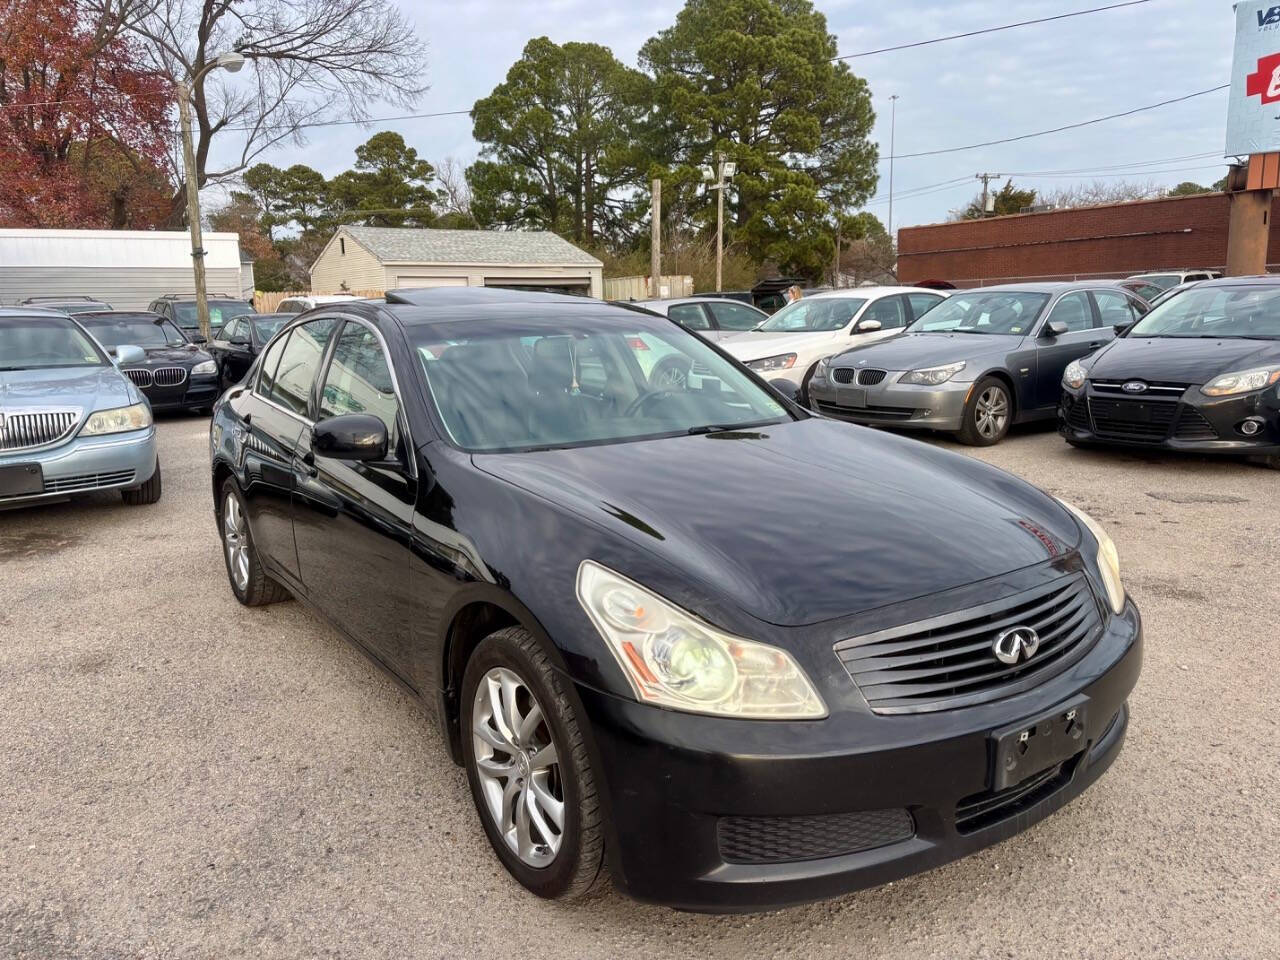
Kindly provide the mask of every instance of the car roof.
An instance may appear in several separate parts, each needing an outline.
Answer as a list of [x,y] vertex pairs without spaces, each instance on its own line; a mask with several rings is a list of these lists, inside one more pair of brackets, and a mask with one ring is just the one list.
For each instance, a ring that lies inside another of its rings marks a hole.
[[0,318],[57,318],[70,320],[72,318],[66,313],[56,309],[35,305],[31,306],[0,307]]
[[310,301],[317,304],[325,304],[332,303],[366,299],[353,295],[347,295],[343,294],[335,295],[322,295],[298,294],[284,298],[281,302],[288,300],[297,301]]
[[[555,316],[569,310],[585,312],[589,310],[610,315],[617,313],[633,316],[637,313],[654,316],[653,311],[635,304],[614,304],[590,297],[485,287],[453,287],[445,288],[398,289],[387,292],[386,303],[372,303],[357,297],[346,305],[347,309],[392,316],[405,326],[455,321],[472,321],[487,319],[543,319]],[[665,322],[667,318],[656,315]]]
[[804,294],[801,299],[831,299],[864,298],[904,293],[914,293],[925,292],[945,296],[947,292],[905,285],[878,285],[871,286],[821,290],[817,292]]
[[649,308],[657,307],[667,307],[684,304],[727,303],[736,306],[745,306],[758,310],[758,308],[737,299],[721,296],[696,296],[672,298],[658,298],[630,301],[625,301]]
[[82,311],[76,315],[78,319],[138,317],[136,318],[145,318],[157,322],[168,322],[164,317],[151,311],[141,310],[102,310],[100,311]]
[[977,292],[997,292],[1001,291],[1042,293],[1052,295],[1078,290],[1085,290],[1117,285],[1117,279],[1100,279],[1081,281],[1022,282],[1018,283],[997,284],[952,291],[952,295]]

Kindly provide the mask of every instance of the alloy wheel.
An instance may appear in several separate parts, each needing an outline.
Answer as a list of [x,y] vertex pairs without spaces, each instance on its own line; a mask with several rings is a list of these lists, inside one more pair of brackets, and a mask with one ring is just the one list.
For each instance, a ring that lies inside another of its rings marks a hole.
[[545,867],[555,859],[564,838],[565,796],[557,749],[544,713],[528,685],[512,670],[497,666],[486,673],[477,687],[472,708],[472,732],[476,770],[487,809],[508,847],[528,866]]
[[988,440],[999,437],[1005,429],[1009,415],[1009,402],[1006,394],[999,386],[992,386],[984,390],[978,399],[976,411],[976,425],[978,432],[983,438]]
[[249,548],[247,524],[238,499],[233,495],[229,495],[224,498],[223,521],[223,536],[228,559],[228,566],[235,586],[243,593],[249,588]]

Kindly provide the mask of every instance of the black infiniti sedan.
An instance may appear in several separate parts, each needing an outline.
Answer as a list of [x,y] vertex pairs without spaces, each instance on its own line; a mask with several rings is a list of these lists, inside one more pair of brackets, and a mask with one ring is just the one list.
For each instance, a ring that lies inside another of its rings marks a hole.
[[[246,378],[219,398],[211,428],[212,494],[231,590],[248,606],[298,596],[436,709],[440,735],[467,775],[481,824],[502,864],[540,897],[572,898],[608,877],[633,897],[697,910],[751,910],[827,897],[934,867],[1022,831],[1089,787],[1119,754],[1142,658],[1141,618],[1122,587],[1114,544],[1089,516],[984,463],[906,439],[811,416],[713,346],[667,319],[582,298],[492,289],[389,290],[385,305],[354,301],[322,307],[293,320],[270,343]],[[682,354],[692,373],[681,386],[649,381],[655,353]]]
[[169,320],[149,312],[110,311],[77,314],[76,319],[113,355],[117,346],[129,344],[143,348],[146,357],[137,364],[121,364],[121,371],[140,388],[153,409],[209,410],[219,393],[216,364],[210,355],[188,340],[187,336]]
[[1226,278],[1201,282],[1155,308],[1122,337],[1092,355],[1071,364],[1065,372],[1058,427],[1071,444],[1154,447],[1199,453],[1249,455],[1280,469],[1280,277]]

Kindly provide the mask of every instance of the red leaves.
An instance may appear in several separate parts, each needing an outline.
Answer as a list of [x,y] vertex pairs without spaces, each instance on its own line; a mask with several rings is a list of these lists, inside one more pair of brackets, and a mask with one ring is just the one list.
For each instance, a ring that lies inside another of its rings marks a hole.
[[81,12],[77,0],[0,0],[0,226],[154,227],[168,213],[172,92],[172,84],[163,74],[140,65],[141,53],[134,43],[116,32],[113,24],[93,21]]

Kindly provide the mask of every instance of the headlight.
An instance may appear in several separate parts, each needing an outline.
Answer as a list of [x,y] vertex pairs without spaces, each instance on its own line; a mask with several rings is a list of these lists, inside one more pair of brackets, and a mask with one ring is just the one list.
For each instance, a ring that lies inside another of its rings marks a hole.
[[1057,501],[1074,515],[1091,532],[1098,544],[1097,561],[1112,610],[1118,614],[1123,610],[1126,594],[1121,580],[1118,553],[1113,541],[1098,523],[1083,511],[1060,499]]
[[824,357],[819,360],[814,369],[814,372],[811,378],[811,382],[813,381],[826,380],[832,358],[828,357]]
[[745,365],[750,369],[757,372],[787,369],[793,367],[798,355],[794,353],[790,353],[746,362]]
[[583,561],[578,571],[577,592],[579,601],[629,679],[638,700],[688,712],[761,719],[816,719],[826,716],[826,708],[804,672],[786,651],[769,645],[728,635],[701,621],[635,583],[591,561]]
[[89,416],[80,432],[80,436],[93,436],[140,430],[150,426],[153,420],[150,408],[145,402],[130,406],[95,412]]
[[1254,368],[1243,371],[1222,374],[1200,388],[1208,396],[1227,396],[1251,392],[1263,389],[1280,381],[1280,366]]
[[900,378],[899,382],[905,384],[938,385],[946,382],[965,368],[966,363],[962,361],[942,366],[909,371]]
[[1063,375],[1063,383],[1067,386],[1073,389],[1078,389],[1083,386],[1087,379],[1087,371],[1079,360],[1073,360],[1066,368]]
[[191,375],[209,375],[217,373],[217,366],[215,361],[211,359],[197,364],[191,369]]

